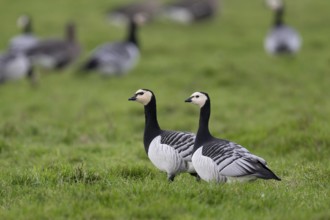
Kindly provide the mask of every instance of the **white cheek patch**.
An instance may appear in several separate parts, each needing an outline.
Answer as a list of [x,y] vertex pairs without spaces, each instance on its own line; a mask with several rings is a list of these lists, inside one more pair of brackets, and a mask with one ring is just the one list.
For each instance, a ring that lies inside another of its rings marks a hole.
[[200,108],[203,107],[206,102],[207,98],[204,94],[199,92],[196,92],[191,95],[193,97],[192,99],[192,103],[198,105]]
[[21,27],[22,28],[26,26],[26,24],[27,26],[29,22],[29,18],[24,15],[18,18],[17,23],[18,27]]
[[196,100],[196,104],[200,107],[203,107],[206,101],[207,100],[203,98],[205,97],[200,97]]
[[136,101],[144,105],[146,105],[150,102],[152,97],[152,93],[149,91],[142,90],[138,90],[136,93],[136,94],[139,93],[143,92],[143,95],[139,95],[136,97]]

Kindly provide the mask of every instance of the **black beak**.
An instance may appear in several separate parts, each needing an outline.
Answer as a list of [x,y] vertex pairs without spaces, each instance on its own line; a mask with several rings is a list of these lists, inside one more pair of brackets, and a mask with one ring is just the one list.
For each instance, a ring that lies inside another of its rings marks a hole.
[[184,101],[187,102],[189,103],[192,102],[192,98],[194,97],[190,97]]
[[132,96],[132,97],[127,100],[129,101],[136,101],[136,95]]

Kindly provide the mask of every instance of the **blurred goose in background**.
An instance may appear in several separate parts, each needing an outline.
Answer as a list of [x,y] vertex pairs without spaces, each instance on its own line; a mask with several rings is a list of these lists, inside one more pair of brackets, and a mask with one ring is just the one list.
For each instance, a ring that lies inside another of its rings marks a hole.
[[33,34],[32,21],[30,16],[26,15],[23,15],[18,18],[17,22],[18,28],[22,29],[22,33],[19,35],[12,38],[9,44],[9,49],[13,51],[16,51],[25,52],[29,49],[34,46],[38,43],[38,38]]
[[160,11],[161,5],[158,0],[144,0],[146,1],[142,1],[126,5],[110,10],[107,14],[108,19],[113,23],[116,24],[120,25],[127,24],[128,21],[134,19],[135,17],[139,17],[139,18],[143,24],[147,23],[153,20],[159,11]]
[[34,78],[33,69],[29,59],[28,58],[23,52],[19,52],[9,51],[9,52],[2,54],[0,54],[0,83],[3,83],[9,80],[15,80],[20,79],[27,76],[29,78],[33,81]]
[[76,35],[75,24],[71,23],[68,23],[65,28],[65,39],[48,39],[40,41],[38,44],[31,48],[27,52],[27,56],[31,57],[32,63],[40,66],[46,69],[61,69],[65,67],[77,59],[81,51],[79,43],[77,42]]
[[164,12],[165,16],[173,20],[178,22],[187,24],[192,23],[198,21],[209,19],[215,16],[218,10],[218,0],[178,0],[180,1],[173,2],[173,3],[166,6],[165,5]]
[[139,50],[139,45],[136,32],[137,32],[137,25],[134,19],[130,19],[128,27],[128,34],[126,40],[119,42],[107,43],[96,48],[92,53],[90,57],[81,68],[82,71],[96,70],[97,71],[104,75],[120,75],[126,73],[134,67],[137,62],[139,58],[140,51]]
[[298,52],[301,46],[301,38],[296,30],[289,26],[285,24],[283,20],[284,10],[284,5],[282,1],[278,0],[267,0],[266,3],[275,13],[274,21],[273,25],[271,29],[268,33],[265,39],[264,44],[265,50],[270,54],[293,54]]

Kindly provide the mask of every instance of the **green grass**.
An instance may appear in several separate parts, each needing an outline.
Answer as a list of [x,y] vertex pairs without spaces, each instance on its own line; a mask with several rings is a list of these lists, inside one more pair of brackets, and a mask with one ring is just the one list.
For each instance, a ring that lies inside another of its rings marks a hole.
[[[75,75],[75,67],[60,73],[39,73],[39,87],[33,88],[25,81],[10,82],[0,87],[0,219],[330,219],[329,203],[330,156],[330,108],[329,89],[330,81],[329,2],[322,0],[286,1],[288,6],[287,21],[301,31],[304,41],[302,50],[297,57],[270,57],[263,52],[262,43],[272,17],[269,11],[263,7],[262,1],[231,0],[225,2],[222,16],[213,21],[192,26],[186,26],[160,21],[142,28],[140,34],[142,49],[141,63],[126,77],[104,79],[95,74],[82,77]],[[143,107],[139,104],[128,102],[128,98],[139,88],[148,88],[154,90],[158,103],[158,114],[161,127],[167,129],[197,131],[198,108],[183,102],[193,91],[205,91],[210,94],[212,101],[211,129],[214,135],[232,140],[245,146],[252,152],[266,159],[270,167],[282,178],[281,182],[259,180],[251,183],[219,185],[196,181],[187,174],[178,175],[174,183],[168,184],[165,175],[154,168],[145,154],[142,142],[144,123]],[[33,16],[36,33],[40,36],[61,36],[64,22],[69,19],[77,21],[79,30],[79,38],[84,46],[84,56],[99,43],[123,38],[125,29],[107,25],[102,13],[110,6],[122,1],[92,1],[62,0],[47,2],[39,0],[23,1],[0,0],[0,16],[1,24],[0,47],[4,48],[11,36],[16,34],[15,19],[23,12],[28,12]]]

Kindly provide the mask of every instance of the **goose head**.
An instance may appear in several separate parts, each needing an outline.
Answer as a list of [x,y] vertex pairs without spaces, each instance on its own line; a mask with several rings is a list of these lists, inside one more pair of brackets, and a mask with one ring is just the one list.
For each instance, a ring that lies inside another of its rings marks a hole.
[[209,97],[207,93],[203,92],[194,92],[189,98],[185,100],[185,102],[192,103],[198,105],[201,109],[209,99]]
[[127,100],[132,101],[136,101],[144,105],[144,106],[148,105],[154,96],[153,92],[151,90],[145,89],[141,89],[137,90],[135,94],[130,98]]
[[21,29],[22,29],[24,33],[31,33],[32,31],[32,24],[31,24],[32,22],[30,16],[26,15],[21,15],[17,20],[17,26]]
[[266,0],[266,4],[271,10],[276,11],[277,11],[283,8],[284,4],[283,4],[282,0]]

